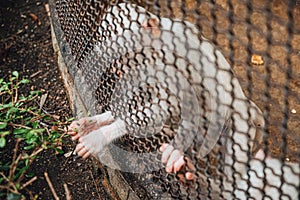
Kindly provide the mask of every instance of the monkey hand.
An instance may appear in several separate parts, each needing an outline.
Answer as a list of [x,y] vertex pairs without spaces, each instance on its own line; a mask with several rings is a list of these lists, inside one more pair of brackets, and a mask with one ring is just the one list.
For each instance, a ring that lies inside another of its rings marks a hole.
[[104,148],[106,146],[114,140],[124,135],[126,131],[125,126],[122,120],[118,119],[114,120],[114,119],[110,112],[105,112],[105,113],[91,117],[82,118],[82,119],[72,122],[69,128],[68,134],[72,137],[73,140],[78,140],[79,142],[75,149],[79,156],[86,158],[91,155],[95,155],[101,152]]
[[109,111],[102,114],[93,116],[91,117],[85,117],[78,120],[73,121],[70,125],[68,129],[68,133],[74,141],[79,139],[80,137],[88,134],[93,131],[98,129],[103,126],[107,125],[113,122],[114,120],[113,116],[112,115]]
[[174,148],[172,145],[165,143],[160,147],[160,151],[162,152],[162,158],[161,160],[163,164],[166,164],[166,172],[169,173],[177,173],[181,171],[184,171],[184,178],[183,176],[178,174],[179,179],[183,182],[185,182],[185,180],[194,180],[195,176],[194,174],[195,170],[195,168],[191,161],[187,158],[183,156],[183,152]]
[[108,125],[100,128],[91,132],[86,135],[84,135],[79,138],[79,142],[76,147],[75,151],[76,151],[78,155],[85,159],[86,158],[92,155],[94,155],[94,156],[98,153],[102,152],[102,151],[106,145],[107,146],[111,141],[110,140],[109,134],[112,129],[113,128]]

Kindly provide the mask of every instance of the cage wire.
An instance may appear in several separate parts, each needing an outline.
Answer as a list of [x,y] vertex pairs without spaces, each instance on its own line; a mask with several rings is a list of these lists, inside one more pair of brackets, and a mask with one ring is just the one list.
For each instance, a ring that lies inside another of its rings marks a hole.
[[[127,134],[108,145],[105,150],[95,156],[105,165],[119,170],[141,199],[276,199],[300,199],[299,149],[300,135],[300,1],[276,0],[271,1],[261,0],[138,0],[134,1],[62,0],[50,0],[53,24],[62,55],[73,78],[76,89],[92,116],[110,110],[115,118],[119,118],[125,122]],[[167,173],[165,164],[161,162],[162,152],[158,149],[165,144],[169,144],[183,153],[185,165],[179,170]],[[192,178],[187,178],[187,173],[192,174]]]

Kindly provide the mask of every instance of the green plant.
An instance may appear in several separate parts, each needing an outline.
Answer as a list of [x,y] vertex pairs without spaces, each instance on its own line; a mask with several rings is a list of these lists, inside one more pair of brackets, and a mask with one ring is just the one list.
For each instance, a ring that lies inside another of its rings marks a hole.
[[[0,170],[0,198],[4,196],[8,199],[22,199],[25,197],[20,193],[25,187],[34,182],[37,178],[33,174],[29,174],[28,170],[31,164],[44,149],[52,148],[59,153],[63,153],[60,147],[63,137],[66,136],[64,129],[68,122],[61,122],[53,116],[43,111],[36,101],[43,96],[40,91],[30,91],[28,95],[24,95],[19,92],[20,88],[29,83],[29,80],[25,79],[20,80],[18,72],[14,71],[7,82],[2,78],[0,78],[0,151],[1,155]],[[9,156],[4,156],[11,158],[8,160],[2,160],[4,152],[11,152],[10,148],[13,149],[13,154]],[[24,183],[25,174],[29,180]]]

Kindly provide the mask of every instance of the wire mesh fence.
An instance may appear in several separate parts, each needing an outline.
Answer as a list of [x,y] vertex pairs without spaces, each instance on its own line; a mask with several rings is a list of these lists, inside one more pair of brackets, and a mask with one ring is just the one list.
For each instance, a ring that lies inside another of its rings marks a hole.
[[[299,162],[300,126],[300,5],[299,1],[277,0],[219,0],[215,1],[201,0],[170,0],[103,1],[58,0],[50,2],[52,6],[52,19],[62,54],[73,78],[75,86],[92,116],[89,120],[103,123],[90,128],[99,132],[88,131],[83,143],[104,165],[121,171],[125,177],[142,199],[169,199],[173,198],[188,199],[299,199],[300,183]],[[105,131],[109,132],[110,136],[104,137]]]

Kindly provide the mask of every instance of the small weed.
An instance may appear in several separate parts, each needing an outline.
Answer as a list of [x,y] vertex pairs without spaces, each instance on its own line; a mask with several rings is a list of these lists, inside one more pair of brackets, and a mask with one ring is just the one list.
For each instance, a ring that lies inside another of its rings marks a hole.
[[[37,101],[43,94],[39,91],[30,91],[29,94],[25,95],[20,94],[19,90],[22,85],[30,83],[28,79],[20,79],[18,72],[14,71],[7,82],[0,77],[0,153],[3,158],[3,151],[10,152],[7,148],[13,148],[13,152],[9,161],[0,159],[0,199],[4,198],[9,199],[23,199],[25,198],[21,191],[33,182],[38,178],[32,174],[27,171],[32,163],[43,150],[51,148],[55,150],[56,153],[63,153],[61,148],[62,140],[66,135],[65,132],[65,128],[68,123],[68,119],[65,123],[61,122],[55,117],[43,111],[38,104]],[[29,180],[25,182],[24,176]]]

